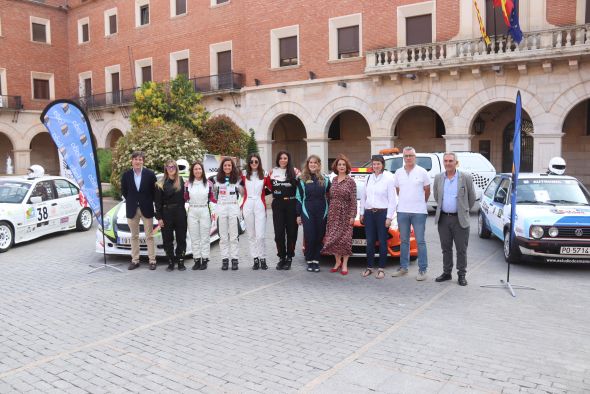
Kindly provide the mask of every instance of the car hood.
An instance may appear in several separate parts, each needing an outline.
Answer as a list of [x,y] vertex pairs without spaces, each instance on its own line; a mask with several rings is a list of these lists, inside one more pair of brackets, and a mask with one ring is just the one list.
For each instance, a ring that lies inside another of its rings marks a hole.
[[519,205],[517,207],[517,215],[522,218],[531,225],[537,224],[542,225],[583,226],[590,226],[590,207],[585,206],[559,205],[555,206],[551,205]]

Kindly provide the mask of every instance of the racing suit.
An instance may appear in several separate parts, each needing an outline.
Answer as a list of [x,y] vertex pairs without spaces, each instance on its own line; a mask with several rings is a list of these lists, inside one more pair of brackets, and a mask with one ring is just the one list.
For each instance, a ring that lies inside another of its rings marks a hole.
[[185,186],[188,193],[188,201],[189,205],[188,216],[188,228],[191,240],[193,259],[209,259],[210,249],[210,240],[211,218],[209,203],[213,199],[212,188],[212,182],[209,181],[205,184],[201,181],[196,180],[191,184],[187,182]]
[[311,179],[306,182],[300,180],[297,186],[297,216],[300,216],[302,221],[304,234],[305,252],[305,258],[308,263],[318,264],[320,259],[320,253],[323,246],[323,239],[325,234],[328,209],[327,195],[330,186],[330,182],[328,178],[324,176],[324,185],[320,184],[316,175],[311,175]]
[[266,190],[270,190],[270,180],[266,175],[263,179],[259,179],[258,173],[253,172],[249,180],[246,175],[242,175],[242,183],[244,187],[244,199],[242,205],[242,210],[246,224],[246,230],[248,237],[250,249],[250,254],[252,259],[266,260],[265,245],[266,211],[266,201],[265,203]]
[[238,222],[240,214],[240,208],[238,204],[238,197],[243,188],[238,184],[232,184],[227,177],[225,183],[215,182],[214,187],[214,195],[217,202],[216,210],[219,221],[218,228],[220,240],[220,249],[222,260],[224,262],[231,258],[233,269],[234,261],[237,266],[238,256]]
[[296,179],[287,179],[285,170],[275,166],[269,175],[273,196],[272,206],[273,216],[273,221],[275,237],[275,241],[277,249],[277,255],[283,263],[287,257],[291,259],[294,255],[298,232],[298,226],[296,220],[297,215],[296,210]]

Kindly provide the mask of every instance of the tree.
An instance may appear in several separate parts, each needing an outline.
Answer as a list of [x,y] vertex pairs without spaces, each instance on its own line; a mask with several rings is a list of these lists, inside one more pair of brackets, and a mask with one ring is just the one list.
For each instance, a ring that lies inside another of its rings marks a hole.
[[255,131],[251,128],[249,129],[250,135],[248,140],[247,149],[247,155],[249,155],[253,153],[259,153],[259,149],[255,137]]
[[120,195],[120,178],[123,172],[130,168],[130,159],[132,152],[139,150],[145,153],[145,159],[144,166],[153,170],[157,173],[163,171],[163,165],[167,159],[186,159],[190,164],[198,159],[202,160],[204,152],[201,142],[191,131],[176,124],[164,123],[164,124],[141,127],[133,127],[130,132],[120,138],[113,152],[112,171],[110,180],[115,192]]
[[208,153],[244,158],[247,156],[247,151],[249,136],[241,128],[226,115],[218,115],[207,120],[199,137],[205,148]]
[[195,92],[194,88],[184,75],[180,74],[167,85],[150,81],[145,83],[135,94],[135,99],[130,119],[132,126],[136,127],[157,126],[166,123],[175,123],[186,129],[191,130],[195,135],[199,134],[208,116],[206,109],[201,103],[201,95]]

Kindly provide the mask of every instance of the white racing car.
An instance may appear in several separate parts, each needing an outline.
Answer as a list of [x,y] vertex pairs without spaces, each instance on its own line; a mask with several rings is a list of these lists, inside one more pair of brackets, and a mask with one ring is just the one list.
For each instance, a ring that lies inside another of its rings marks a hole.
[[0,253],[5,252],[14,244],[32,240],[51,233],[74,229],[86,231],[92,227],[93,221],[93,214],[78,186],[73,183],[66,178],[57,176],[45,176],[42,167],[34,164],[32,174],[27,177],[0,177]]
[[[103,248],[103,228],[98,226],[96,233],[96,252],[102,254],[104,249],[107,255],[118,255],[131,256],[131,234],[126,216],[125,201],[121,201],[104,215],[104,238],[105,242]],[[163,246],[161,228],[157,225],[157,221],[154,218],[154,225],[153,234],[156,252],[156,256],[166,256]],[[216,204],[210,203],[211,222],[210,241],[215,243],[219,238],[217,225],[218,221],[215,211]],[[143,225],[140,221],[140,232],[139,236],[140,244],[140,255],[147,256],[147,245]],[[188,170],[189,164],[185,160],[181,159],[177,161],[180,170],[180,174],[184,180],[188,180]],[[192,251],[190,235],[187,230],[187,249],[184,255],[192,255]],[[239,221],[239,233],[242,234],[245,230],[245,223],[242,217]],[[215,175],[215,173],[207,173],[208,178]],[[163,175],[158,174],[158,180]],[[188,203],[184,206],[188,210]]]

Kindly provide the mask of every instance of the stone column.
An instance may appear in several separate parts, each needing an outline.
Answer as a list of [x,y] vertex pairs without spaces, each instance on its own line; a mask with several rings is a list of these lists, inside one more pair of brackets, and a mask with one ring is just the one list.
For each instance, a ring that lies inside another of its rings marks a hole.
[[257,142],[262,163],[264,169],[270,171],[274,166],[274,158],[272,155],[272,145],[274,142],[274,140],[259,140]]
[[14,173],[18,175],[26,175],[30,166],[30,154],[31,150],[27,149],[17,150],[16,149],[12,151],[13,153],[14,165],[15,171]]
[[449,152],[456,151],[471,151],[471,143],[472,135],[466,134],[461,135],[453,134],[444,134],[445,144],[445,150]]
[[[384,149],[393,148],[395,141],[397,137],[393,136],[370,136],[366,138],[370,139],[371,149],[371,155],[378,154],[380,150]],[[401,151],[402,147],[398,147]]]
[[327,173],[329,171],[328,166],[328,159],[329,157],[328,152],[328,148],[329,138],[307,138],[303,140],[307,142],[307,152],[308,156],[314,154],[320,157],[322,164],[322,170]]
[[562,155],[562,138],[565,134],[563,133],[540,134],[536,132],[532,134],[533,140],[534,151],[533,158],[533,172],[545,172],[548,167],[549,160],[554,157]]

